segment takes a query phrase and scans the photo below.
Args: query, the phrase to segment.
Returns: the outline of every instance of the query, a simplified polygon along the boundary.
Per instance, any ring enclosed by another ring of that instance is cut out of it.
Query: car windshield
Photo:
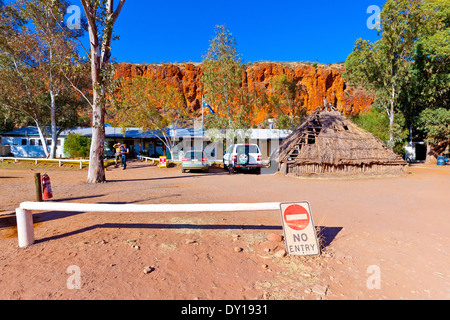
[[[202,158],[202,152],[200,151],[190,151],[192,152],[187,152],[185,156],[186,158],[191,160],[194,159],[201,160]]]
[[[258,153],[258,147],[255,145],[241,145],[236,147],[236,153]]]

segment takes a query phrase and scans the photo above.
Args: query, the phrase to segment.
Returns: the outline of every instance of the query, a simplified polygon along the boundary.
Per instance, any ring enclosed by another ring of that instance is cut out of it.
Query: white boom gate
[[[26,247],[32,245],[35,241],[32,215],[32,211],[53,211],[76,212],[111,212],[144,213],[164,213],[187,212],[224,212],[249,211],[280,210],[280,202],[258,203],[223,203],[201,204],[144,204],[140,205],[136,204],[96,204],[82,203],[60,202],[23,202],[16,210],[16,215],[19,247]]]

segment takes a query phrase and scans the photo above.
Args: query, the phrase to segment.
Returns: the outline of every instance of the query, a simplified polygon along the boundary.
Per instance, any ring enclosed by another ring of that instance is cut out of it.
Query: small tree
[[[289,112],[288,117],[290,123],[290,129],[294,129],[298,125],[299,125],[306,116],[306,110],[303,105],[303,98],[299,97],[300,93],[305,91],[304,86],[300,82],[289,79],[286,74],[282,74],[272,79],[271,82],[273,88],[270,100],[273,109],[277,109],[278,113],[282,112],[284,111],[282,107],[288,107]],[[279,117],[280,125],[284,122],[284,117]],[[283,128],[289,128],[283,125]]]
[[[208,102],[216,107],[216,117],[219,116],[223,117],[223,110],[225,109],[227,113],[228,123],[228,127],[232,128],[233,116],[241,110],[234,110],[233,105],[241,106],[240,102],[236,102],[239,98],[238,94],[241,93],[242,76],[244,69],[241,59],[236,50],[236,41],[230,31],[226,30],[224,26],[216,26],[215,29],[216,36],[210,42],[210,46],[207,52],[204,56],[203,65],[204,71],[202,77],[202,81]]]
[[[171,154],[173,160],[173,149],[175,145],[175,135],[170,135],[169,129],[173,130],[175,133],[180,123],[187,119],[188,115],[188,111],[184,97],[176,88],[160,80],[141,76],[122,80],[118,91],[115,96],[115,100],[114,105],[115,115],[120,126],[124,128],[131,126],[135,126],[139,127],[144,131],[149,130],[155,132]]]

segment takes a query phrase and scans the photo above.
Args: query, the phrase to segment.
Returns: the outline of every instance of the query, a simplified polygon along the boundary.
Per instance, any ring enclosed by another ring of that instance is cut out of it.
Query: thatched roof
[[[296,129],[283,141],[279,148],[279,162],[297,165],[319,164],[320,165],[370,165],[374,164],[397,165],[406,165],[399,155],[395,154],[389,149],[385,145],[380,139],[367,131],[359,127],[340,113],[336,108],[330,105],[326,105],[318,108]]]

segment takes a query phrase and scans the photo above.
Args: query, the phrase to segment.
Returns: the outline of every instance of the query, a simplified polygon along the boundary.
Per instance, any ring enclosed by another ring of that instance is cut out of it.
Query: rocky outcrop
[[[271,92],[271,80],[278,75],[285,74],[291,79],[299,82],[303,89],[301,93],[303,104],[309,112],[315,109],[322,104],[325,98],[339,110],[345,114],[357,114],[362,111],[368,111],[374,99],[362,90],[353,90],[347,87],[342,75],[345,68],[341,65],[314,65],[302,63],[283,63],[261,62],[248,65],[243,76],[243,85],[248,86],[249,90],[264,90],[269,96]],[[163,80],[177,87],[184,96],[191,111],[200,108],[203,91],[203,86],[201,81],[202,71],[202,63],[160,64],[139,65],[127,63],[119,63],[116,68],[116,77],[124,77],[147,76]],[[258,114],[254,122],[263,121],[265,114]]]
[[[127,63],[121,63],[116,66],[115,78],[128,78],[138,76],[143,76],[150,77],[165,81],[169,84],[173,85],[178,88],[185,98],[189,108],[193,110],[200,108],[201,101],[203,92],[201,80],[202,71],[201,68],[201,64],[197,63],[173,64],[161,64],[139,65]]]

